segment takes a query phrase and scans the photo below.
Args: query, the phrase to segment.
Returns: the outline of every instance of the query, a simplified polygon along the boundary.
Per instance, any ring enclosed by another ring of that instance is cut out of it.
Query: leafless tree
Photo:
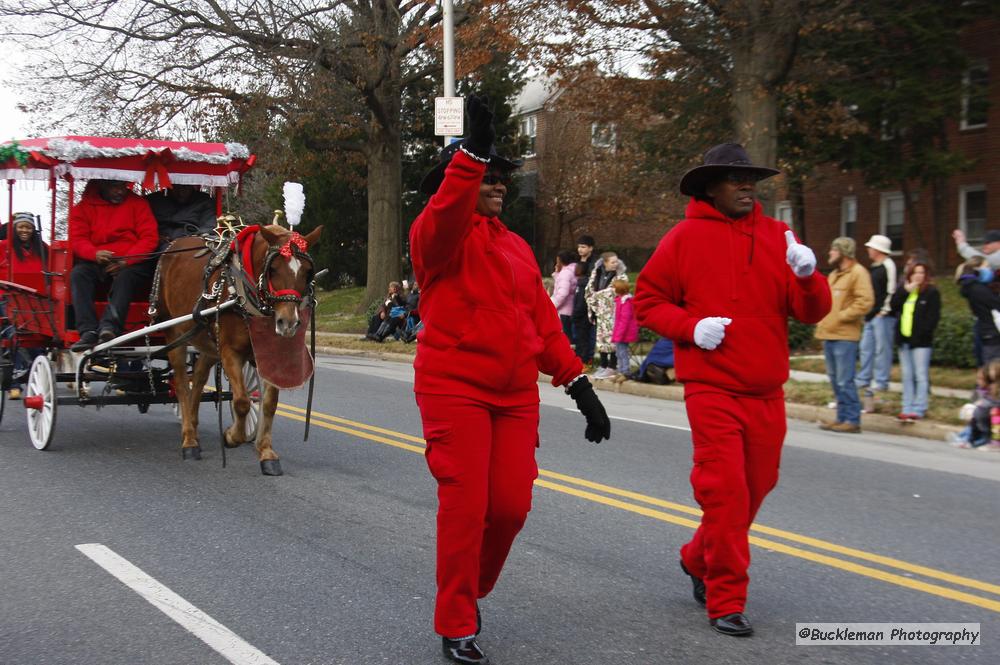
[[[241,104],[264,110],[267,123],[291,123],[304,132],[304,143],[313,150],[361,153],[367,165],[368,207],[368,301],[380,296],[387,282],[400,276],[401,156],[400,97],[404,88],[439,71],[440,61],[429,49],[435,42],[442,13],[434,0],[107,0],[0,0],[0,13],[9,39],[38,57],[29,74],[43,93],[27,105],[63,110],[62,119],[85,117],[89,127],[105,131],[148,133],[192,123],[206,126],[211,108],[224,113]],[[471,24],[499,0],[456,0],[457,24]]]

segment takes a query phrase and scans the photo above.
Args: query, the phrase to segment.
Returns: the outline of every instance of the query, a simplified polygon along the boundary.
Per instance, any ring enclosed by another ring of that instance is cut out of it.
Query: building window
[[[842,198],[841,209],[840,235],[843,237],[850,237],[854,239],[857,219],[858,205],[856,196],[847,196]]]
[[[793,225],[793,209],[790,201],[781,201],[776,204],[775,211],[775,218],[783,222],[791,228]]]
[[[892,248],[901,248],[903,244],[905,213],[905,207],[903,195],[897,191],[890,193],[882,193],[881,198],[880,229],[882,234],[886,235],[891,241]]]
[[[591,132],[592,136],[591,141],[593,147],[598,148],[614,150],[617,140],[617,129],[615,123],[596,123],[592,123]]]
[[[968,69],[963,77],[963,85],[961,123],[961,129],[972,129],[986,126],[989,107],[989,71],[986,63],[977,63]]]
[[[524,140],[525,150],[523,156],[527,157],[535,155],[536,151],[537,125],[537,116],[533,114],[520,118],[520,137]]]
[[[986,232],[987,210],[987,196],[985,185],[973,185],[961,188],[959,199],[960,203],[959,216],[959,228],[964,231],[968,242],[974,244],[981,241]]]

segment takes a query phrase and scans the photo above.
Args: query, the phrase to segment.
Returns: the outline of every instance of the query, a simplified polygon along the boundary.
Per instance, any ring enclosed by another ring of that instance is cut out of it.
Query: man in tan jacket
[[[827,371],[837,400],[837,417],[834,422],[821,424],[821,429],[845,433],[860,433],[861,405],[855,383],[855,371],[865,315],[874,305],[874,294],[869,272],[855,260],[856,242],[848,237],[838,237],[832,242],[828,256],[828,263],[835,268],[828,277],[833,303],[830,313],[818,324],[815,333],[816,338],[824,341],[824,349]]]

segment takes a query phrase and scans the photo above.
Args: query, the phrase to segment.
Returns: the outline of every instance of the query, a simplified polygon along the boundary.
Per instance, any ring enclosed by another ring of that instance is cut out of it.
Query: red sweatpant
[[[703,510],[702,520],[691,541],[681,548],[681,558],[688,571],[706,582],[707,616],[714,618],[745,611],[750,559],[748,536],[750,526],[765,497],[777,484],[781,450],[787,427],[783,398],[756,399],[719,393],[699,393],[685,398],[694,446],[691,480],[695,498]]]
[[[435,631],[442,636],[454,638],[472,635],[476,628],[476,600],[486,596],[494,587],[515,537],[523,526],[531,506],[532,487],[537,474],[535,451],[538,439],[539,408],[537,404],[501,408],[464,397],[420,394],[416,397],[422,418],[428,466],[438,485],[437,546],[437,595],[435,609]]]

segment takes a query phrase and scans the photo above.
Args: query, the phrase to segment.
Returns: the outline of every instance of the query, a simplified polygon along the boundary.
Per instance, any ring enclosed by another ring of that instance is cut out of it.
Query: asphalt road
[[[154,406],[143,416],[135,408],[59,409],[55,441],[48,452],[35,451],[28,442],[21,405],[10,404],[0,428],[0,448],[5,454],[0,493],[0,665],[281,663],[288,664],[444,663],[433,631],[435,486],[425,466],[409,366],[356,358],[321,358],[312,436],[301,442],[304,392],[286,394],[274,427],[285,476],[262,477],[250,447],[230,451],[228,468],[222,468],[213,408],[202,406],[202,462],[181,461],[178,424],[169,407]],[[1000,455],[952,449],[940,443],[880,435],[828,435],[808,423],[791,422],[779,486],[764,505],[755,528],[748,613],[758,632],[747,640],[713,634],[677,563],[677,548],[690,537],[697,511],[688,483],[690,444],[682,404],[601,392],[614,421],[612,441],[595,446],[583,440],[583,420],[560,389],[543,388],[539,482],[530,516],[495,592],[483,604],[483,646],[497,665],[709,663],[996,663],[1000,658]],[[980,622],[981,646],[795,646],[796,622]],[[130,588],[76,546],[101,545],[140,571],[122,574]],[[229,661],[195,634],[214,635]]]

